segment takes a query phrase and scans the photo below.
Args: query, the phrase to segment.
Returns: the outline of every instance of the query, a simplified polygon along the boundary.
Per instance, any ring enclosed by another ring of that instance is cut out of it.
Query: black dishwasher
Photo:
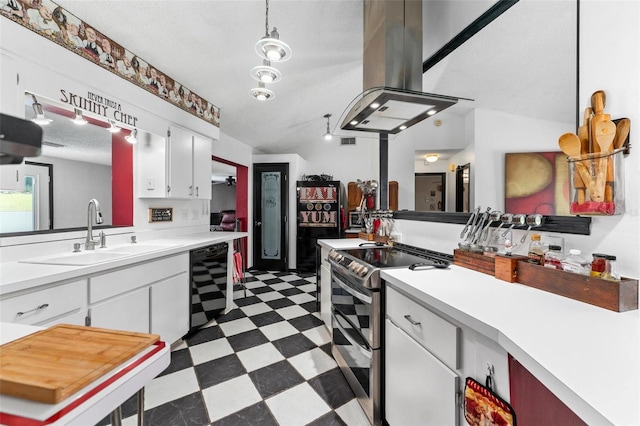
[[[191,312],[189,333],[184,337],[189,337],[195,334],[199,328],[219,316],[225,308],[227,285],[227,263],[228,243],[219,243],[190,251]]]

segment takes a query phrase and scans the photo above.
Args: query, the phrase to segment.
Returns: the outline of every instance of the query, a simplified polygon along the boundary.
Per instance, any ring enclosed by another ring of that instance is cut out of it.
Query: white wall
[[[632,152],[625,160],[626,214],[608,217],[592,216],[591,235],[550,234],[565,237],[565,248],[580,248],[584,253],[603,252],[618,256],[618,268],[622,275],[636,278],[640,277],[640,194],[637,188],[640,177],[640,162],[637,150],[640,145],[640,137],[633,127],[637,125],[640,115],[640,1],[581,1],[580,66],[580,106],[585,107],[590,104],[590,95],[599,88],[605,90],[607,99],[605,110],[613,118],[630,117],[632,122],[631,137]],[[525,118],[487,111],[477,111],[475,115],[476,143],[475,155],[478,166],[475,182],[476,203],[485,206],[502,207],[504,198],[504,152],[558,150],[557,141],[559,136],[566,131],[575,132],[575,127],[568,129],[561,123],[557,123],[557,130],[543,137],[532,134],[532,123]],[[462,229],[462,225],[442,224],[401,220],[396,222],[395,230],[402,235],[403,242],[450,253],[457,247],[457,237]],[[516,231],[514,240],[518,241],[524,231]],[[607,52],[608,61],[603,61],[602,52]],[[517,252],[523,252],[527,247],[519,247]]]
[[[340,137],[335,137],[330,141],[325,141],[319,133],[317,143],[297,147],[296,152],[307,162],[305,173],[309,175],[316,175],[323,174],[332,175],[334,180],[340,181],[346,185],[350,181],[378,179],[379,173],[379,141],[376,134],[369,137],[357,137],[355,145],[340,145]]]
[[[295,270],[297,261],[296,250],[297,215],[296,208],[297,208],[296,201],[296,181],[301,179],[304,174],[309,174],[307,162],[300,156],[296,154],[284,154],[280,155],[253,155],[253,163],[285,163],[289,164],[288,197],[289,204],[288,209],[288,226],[287,231],[288,235],[287,239],[288,255],[288,267]],[[250,179],[250,185],[249,194],[253,194],[253,181]],[[248,231],[251,233],[251,226]]]
[[[230,186],[223,182],[212,184],[212,198],[210,204],[210,212],[219,212],[223,210],[236,210],[236,185]]]

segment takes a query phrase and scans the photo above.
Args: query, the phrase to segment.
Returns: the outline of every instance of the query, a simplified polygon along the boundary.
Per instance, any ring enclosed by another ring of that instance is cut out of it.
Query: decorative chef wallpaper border
[[[162,73],[158,69],[123,47],[59,6],[51,0],[0,0],[0,14],[121,77],[174,105],[220,128],[220,109],[181,84]]]

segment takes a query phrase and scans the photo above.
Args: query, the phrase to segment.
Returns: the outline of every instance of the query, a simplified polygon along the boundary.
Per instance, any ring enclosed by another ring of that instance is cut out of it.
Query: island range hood
[[[364,0],[363,92],[352,105],[341,124],[341,129],[346,130],[395,134],[457,103],[458,98],[422,92],[422,37],[422,0]]]

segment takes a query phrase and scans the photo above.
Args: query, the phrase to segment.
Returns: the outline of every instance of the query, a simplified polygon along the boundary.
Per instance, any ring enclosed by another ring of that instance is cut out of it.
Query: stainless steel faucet
[[[100,240],[94,240],[92,233],[92,218],[91,211],[93,205],[94,211],[96,224],[100,224],[103,222],[102,215],[100,210],[99,203],[96,199],[91,199],[88,205],[87,228],[87,234],[85,242],[85,250],[94,250],[96,244],[100,242]]]

